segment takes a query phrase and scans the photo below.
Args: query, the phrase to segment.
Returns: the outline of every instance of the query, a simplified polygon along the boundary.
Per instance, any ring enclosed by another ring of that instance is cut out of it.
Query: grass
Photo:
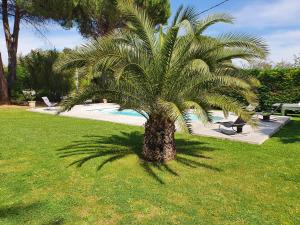
[[[49,224],[199,224],[300,224],[300,117],[294,117],[293,121],[271,139],[261,146],[186,135],[177,135],[178,159],[165,165],[144,163],[137,157],[141,154],[142,128],[104,122],[69,118],[30,113],[22,109],[0,109],[0,224]],[[75,165],[68,167],[74,160],[79,160]]]

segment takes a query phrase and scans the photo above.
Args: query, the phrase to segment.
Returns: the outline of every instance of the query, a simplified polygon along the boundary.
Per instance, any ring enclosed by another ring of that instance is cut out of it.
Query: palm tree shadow
[[[121,132],[121,135],[103,136],[83,136],[84,140],[75,141],[71,144],[57,150],[60,158],[79,156],[83,156],[69,164],[69,166],[76,165],[74,166],[80,167],[90,160],[97,158],[103,158],[103,160],[96,169],[99,170],[107,164],[123,158],[130,155],[137,155],[140,159],[140,165],[146,173],[163,185],[164,182],[157,174],[153,168],[163,171],[175,176],[179,176],[179,174],[166,163],[155,163],[144,160],[142,154],[142,147],[143,135],[138,132]],[[212,158],[203,155],[203,152],[208,151],[212,151],[215,149],[204,145],[204,143],[197,141],[190,141],[183,139],[176,139],[177,152],[177,156],[175,160],[180,164],[192,168],[197,168],[201,167],[218,172],[222,172],[220,169],[198,161],[198,159],[204,159],[209,160]]]
[[[19,217],[21,219],[25,216],[30,215],[34,212],[39,211],[41,211],[42,206],[43,208],[44,203],[40,202],[34,202],[32,203],[20,203],[12,205],[1,206],[0,209],[0,222],[2,218],[3,219],[11,219],[17,217]],[[64,223],[65,219],[61,217],[57,217],[52,219],[51,220],[44,223],[41,224],[43,225],[60,225]]]
[[[34,202],[36,203],[26,204],[21,204],[9,206],[0,207],[0,218],[6,218],[18,216],[23,214],[27,214],[36,209],[40,207],[41,205],[41,203],[39,202]]]

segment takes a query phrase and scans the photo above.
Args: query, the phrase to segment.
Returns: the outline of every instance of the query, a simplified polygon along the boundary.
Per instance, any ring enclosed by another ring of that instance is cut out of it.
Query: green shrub
[[[254,75],[261,82],[261,86],[258,90],[259,99],[260,103],[261,110],[266,110],[270,108],[272,104],[277,103],[296,103],[300,101],[300,68],[276,68],[272,69],[258,69],[250,70],[250,73]]]
[[[12,91],[12,98],[15,103],[21,103],[21,102],[26,100],[22,92],[23,90],[28,89],[28,84],[27,86],[26,81],[28,78],[28,74],[25,69],[25,68],[19,65],[17,67],[17,78],[15,82],[14,87]]]
[[[14,93],[16,98],[21,94],[23,89],[34,89],[37,93],[37,99],[43,96],[48,96],[52,100],[58,101],[61,97],[69,94],[73,90],[74,86],[74,71],[66,71],[60,72],[54,71],[53,66],[56,61],[61,53],[55,50],[49,50],[45,51],[41,50],[33,50],[28,55],[19,58],[18,75],[17,82]]]

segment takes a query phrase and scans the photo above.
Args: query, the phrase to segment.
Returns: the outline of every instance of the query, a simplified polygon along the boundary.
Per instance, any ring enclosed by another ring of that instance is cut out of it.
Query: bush
[[[266,110],[270,109],[271,105],[275,103],[296,103],[300,101],[300,68],[275,68],[273,69],[258,69],[250,70],[250,73],[254,75],[261,82],[261,86],[258,90],[259,97],[261,110]]]
[[[22,92],[23,90],[28,89],[29,89],[28,85],[26,85],[26,80],[28,75],[26,71],[25,72],[25,68],[18,65],[17,68],[17,78],[15,82],[14,87],[12,91],[12,98],[13,102],[19,104],[26,100]],[[7,68],[5,68],[6,72],[7,74]]]
[[[31,89],[36,91],[38,99],[43,96],[48,96],[51,100],[55,101],[59,101],[61,97],[67,95],[71,92],[74,87],[74,71],[70,71],[58,72],[53,70],[53,66],[56,61],[61,53],[55,50],[49,50],[45,51],[41,50],[33,50],[28,55],[19,58],[18,75],[18,82],[15,88],[15,93],[16,98],[25,89]]]

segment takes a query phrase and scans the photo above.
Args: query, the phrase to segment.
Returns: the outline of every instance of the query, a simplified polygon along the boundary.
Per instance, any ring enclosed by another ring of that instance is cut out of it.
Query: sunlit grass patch
[[[300,117],[294,117],[293,121],[262,146],[258,146],[209,138],[177,134],[177,159],[166,164],[148,163],[141,158],[142,128],[104,122],[67,118],[30,113],[20,109],[1,109],[0,114],[0,192],[0,224],[135,224],[299,224],[300,192],[299,188],[300,156]],[[78,163],[68,166],[73,162],[91,155],[97,153],[78,167]]]

